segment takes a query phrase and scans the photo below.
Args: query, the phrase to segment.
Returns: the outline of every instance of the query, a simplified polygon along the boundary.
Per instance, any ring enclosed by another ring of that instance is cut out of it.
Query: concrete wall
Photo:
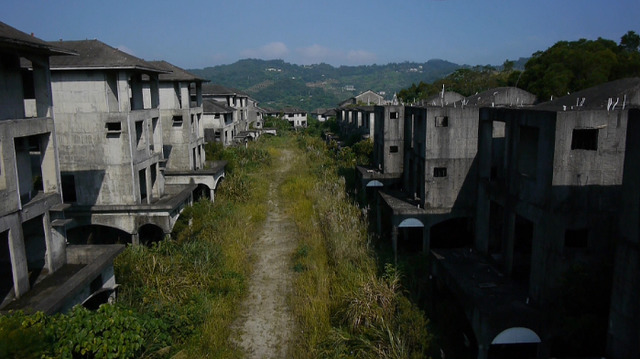
[[[373,165],[382,169],[382,173],[402,173],[404,162],[404,126],[405,110],[403,106],[374,106],[374,144]],[[391,118],[391,113],[395,113],[397,118]]]

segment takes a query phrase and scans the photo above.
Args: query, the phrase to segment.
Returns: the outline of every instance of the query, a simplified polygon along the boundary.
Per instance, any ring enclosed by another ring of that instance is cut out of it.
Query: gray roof
[[[146,61],[112,47],[98,40],[82,40],[78,41],[59,41],[50,43],[69,50],[77,52],[80,56],[52,56],[50,62],[50,66],[52,70],[73,70],[96,69],[131,69],[149,72],[166,73],[166,71],[158,68]]]
[[[557,110],[600,109],[607,109],[611,98],[611,105],[616,104],[615,108],[619,109],[623,107],[623,103],[625,107],[640,107],[640,78],[637,77],[633,78],[628,78],[612,81],[583,90],[575,92],[554,100],[540,104],[536,108],[547,110]]]
[[[281,112],[286,114],[293,113],[307,113],[307,111],[298,108],[292,107],[286,107],[282,109]]]
[[[0,48],[8,48],[24,50],[53,55],[74,55],[75,52],[53,45],[35,37],[27,34],[8,25],[0,21]]]
[[[149,61],[150,64],[159,69],[166,71],[170,71],[170,73],[164,73],[159,75],[159,81],[165,81],[169,82],[176,81],[191,81],[202,82],[207,81],[195,75],[190,73],[185,70],[165,61]]]
[[[203,102],[203,112],[206,113],[232,113],[236,110],[223,103],[212,99],[204,99]]]

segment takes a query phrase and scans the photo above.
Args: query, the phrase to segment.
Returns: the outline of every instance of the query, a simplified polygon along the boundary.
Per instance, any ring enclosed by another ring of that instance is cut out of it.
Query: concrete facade
[[[296,108],[284,108],[281,114],[283,119],[289,122],[293,128],[306,128],[308,124],[307,121],[307,112],[303,110]]]
[[[68,212],[75,219],[73,228],[87,227],[95,229],[88,233],[79,229],[74,232],[74,242],[87,243],[140,242],[141,229],[148,224],[150,230],[143,230],[143,242],[161,239],[170,232],[182,208],[190,203],[193,189],[166,184],[163,169],[165,165],[163,134],[160,110],[159,74],[168,72],[95,40],[67,41],[56,43],[81,54],[73,58],[56,57],[52,59],[52,87],[55,104],[56,126],[60,134],[59,139],[60,166],[66,201],[72,204]],[[99,225],[125,232],[122,236],[101,231]],[[189,132],[189,136],[198,137],[198,133]],[[190,114],[183,122],[190,122],[191,118]],[[186,95],[183,102],[190,102]],[[196,124],[188,129],[197,129]]]
[[[21,32],[0,22],[0,137],[0,196],[2,203],[0,211],[0,306],[1,310],[16,309],[33,309],[39,303],[47,303],[47,314],[63,310],[70,302],[64,298],[52,299],[38,294],[36,289],[48,287],[47,282],[63,283],[66,287],[65,295],[73,295],[79,300],[83,300],[98,288],[111,287],[115,284],[112,267],[112,258],[100,258],[95,263],[112,275],[82,272],[81,267],[86,263],[75,266],[69,255],[66,230],[69,220],[65,219],[56,130],[52,108],[50,56],[59,55],[73,55],[74,52],[45,42]],[[73,273],[79,281],[60,280],[66,273]],[[113,253],[119,252],[123,248],[117,247]]]

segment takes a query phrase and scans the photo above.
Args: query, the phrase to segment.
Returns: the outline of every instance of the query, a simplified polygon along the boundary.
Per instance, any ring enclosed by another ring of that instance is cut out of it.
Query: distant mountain
[[[432,82],[449,74],[459,68],[468,66],[457,64],[442,60],[430,60],[424,63],[409,62],[380,65],[346,66],[334,67],[328,64],[306,65],[297,65],[278,60],[245,59],[229,65],[222,65],[200,69],[190,69],[189,71],[214,83],[244,91],[260,102],[261,107],[275,108],[294,106],[310,111],[319,108],[332,108],[342,101],[367,90],[384,93],[387,98],[391,99],[395,93],[416,83],[422,82]]]

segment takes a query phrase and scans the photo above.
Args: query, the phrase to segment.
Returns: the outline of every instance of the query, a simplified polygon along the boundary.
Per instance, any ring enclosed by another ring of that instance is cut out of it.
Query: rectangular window
[[[66,175],[62,174],[61,177],[62,192],[64,200],[64,202],[69,203],[73,203],[77,201],[75,178],[75,175]]]
[[[397,112],[390,112],[390,119],[399,119],[399,113]]]
[[[214,114],[214,119],[220,119],[220,114]]]
[[[436,116],[435,119],[435,126],[438,127],[448,127],[449,122],[448,121],[448,116]]]
[[[539,129],[535,127],[525,126],[520,126],[520,133],[518,149],[518,170],[520,174],[529,177],[535,177],[537,170],[538,141],[539,135]]]
[[[598,129],[573,129],[572,135],[571,148],[573,150],[590,150],[597,151],[598,139]]]
[[[143,129],[144,121],[137,121],[136,123],[135,121],[136,140],[136,146],[139,147],[142,145],[143,133]]]
[[[181,127],[183,122],[183,117],[181,116],[173,116],[172,121],[172,126],[175,127]]]
[[[390,146],[390,153],[397,153],[398,151],[398,146]]]
[[[447,168],[445,167],[434,167],[433,176],[436,177],[447,177]]]
[[[117,122],[107,122],[105,126],[107,131],[107,135],[119,135],[122,131],[121,122],[119,121]]]

